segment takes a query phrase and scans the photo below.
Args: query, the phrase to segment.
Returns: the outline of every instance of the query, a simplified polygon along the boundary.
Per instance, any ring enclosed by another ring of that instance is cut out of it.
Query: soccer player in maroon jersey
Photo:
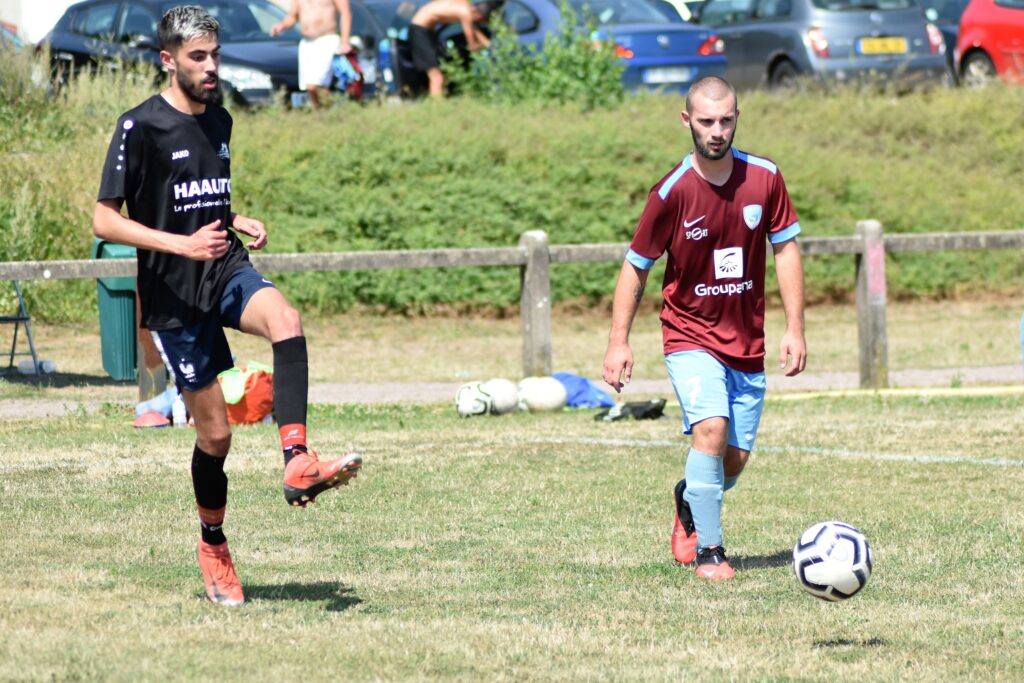
[[[673,555],[680,564],[696,563],[696,576],[717,581],[734,577],[722,544],[721,505],[724,492],[734,486],[748,459],[756,437],[765,392],[764,297],[767,241],[771,243],[787,326],[780,342],[779,363],[789,377],[804,371],[806,359],[803,312],[803,268],[796,237],[801,230],[779,170],[773,162],[732,148],[739,113],[735,90],[723,79],[708,76],[691,85],[681,119],[692,135],[693,149],[675,168],[652,188],[618,279],[614,295],[611,330],[603,366],[603,377],[618,393],[630,380],[634,358],[627,339],[653,263],[667,251],[661,315],[666,366],[684,414],[684,432],[693,436],[682,479],[675,487],[676,516],[672,536]]]

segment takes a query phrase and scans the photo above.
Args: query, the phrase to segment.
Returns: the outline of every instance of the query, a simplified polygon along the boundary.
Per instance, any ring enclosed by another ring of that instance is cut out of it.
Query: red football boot
[[[674,492],[676,513],[671,540],[672,553],[676,561],[681,564],[688,565],[695,561],[697,550],[697,538],[696,529],[688,503],[684,499],[683,494],[685,490],[685,479],[678,481]]]
[[[315,451],[295,455],[286,465],[284,473],[284,493],[286,500],[290,505],[304,507],[322,492],[340,485],[347,485],[350,479],[355,478],[362,465],[362,457],[357,453],[348,453],[335,460],[327,462],[320,461]]]
[[[204,582],[207,596],[214,603],[224,606],[238,606],[244,602],[244,594],[233,565],[227,542],[216,545],[212,545],[200,540],[197,549],[197,558]]]

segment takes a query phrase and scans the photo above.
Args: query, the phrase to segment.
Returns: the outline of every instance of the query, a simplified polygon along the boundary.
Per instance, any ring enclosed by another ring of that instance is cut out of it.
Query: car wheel
[[[768,84],[770,89],[777,90],[796,90],[797,84],[798,70],[793,62],[786,60],[782,60],[773,67],[769,75]]]
[[[976,51],[969,54],[964,60],[962,66],[962,76],[961,80],[964,85],[968,87],[981,87],[993,82],[996,78],[996,70],[990,58],[984,52]]]

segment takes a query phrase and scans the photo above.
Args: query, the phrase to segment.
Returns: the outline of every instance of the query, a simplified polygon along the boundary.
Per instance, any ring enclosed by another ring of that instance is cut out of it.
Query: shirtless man
[[[489,39],[473,25],[477,23],[486,23],[491,13],[500,6],[500,0],[487,0],[471,5],[468,0],[433,0],[420,8],[413,17],[409,31],[409,40],[415,69],[426,73],[429,83],[429,93],[431,97],[442,97],[444,92],[444,76],[440,68],[439,60],[442,50],[437,33],[438,26],[460,23],[470,51],[489,46]]]
[[[271,28],[271,35],[275,36],[299,23],[302,37],[299,46],[299,84],[307,89],[311,105],[314,109],[320,106],[322,97],[326,96],[332,75],[332,60],[336,54],[348,54],[352,49],[350,44],[351,16],[349,0],[292,0],[291,10],[285,18]],[[341,33],[338,32],[340,16]]]

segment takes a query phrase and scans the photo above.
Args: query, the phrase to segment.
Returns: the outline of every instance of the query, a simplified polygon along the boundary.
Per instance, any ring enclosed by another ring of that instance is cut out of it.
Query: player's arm
[[[120,209],[123,201],[116,199],[98,200],[94,209],[93,230],[95,236],[104,240],[147,250],[170,253],[200,261],[213,260],[225,254],[228,248],[227,232],[220,228],[220,220],[207,224],[191,235],[177,235],[147,227],[122,215]]]
[[[350,4],[349,0],[334,0],[335,8],[339,15],[340,19],[340,35],[341,39],[339,45],[338,54],[347,54],[353,50],[350,43],[351,35],[351,26],[352,20]]]
[[[785,372],[786,376],[794,376],[805,370],[806,360],[806,346],[804,330],[804,278],[800,251],[795,238],[773,245],[776,272],[786,320],[786,328],[780,343],[780,368],[786,368],[791,357],[793,365]]]
[[[612,324],[603,365],[603,379],[618,392],[630,381],[633,364],[633,356],[628,340],[632,324],[642,298],[649,271],[638,267],[628,260],[623,262],[614,292],[612,314]]]
[[[282,20],[271,27],[270,32],[270,36],[276,36],[284,31],[293,27],[298,22],[299,16],[299,0],[293,0],[290,11]]]

